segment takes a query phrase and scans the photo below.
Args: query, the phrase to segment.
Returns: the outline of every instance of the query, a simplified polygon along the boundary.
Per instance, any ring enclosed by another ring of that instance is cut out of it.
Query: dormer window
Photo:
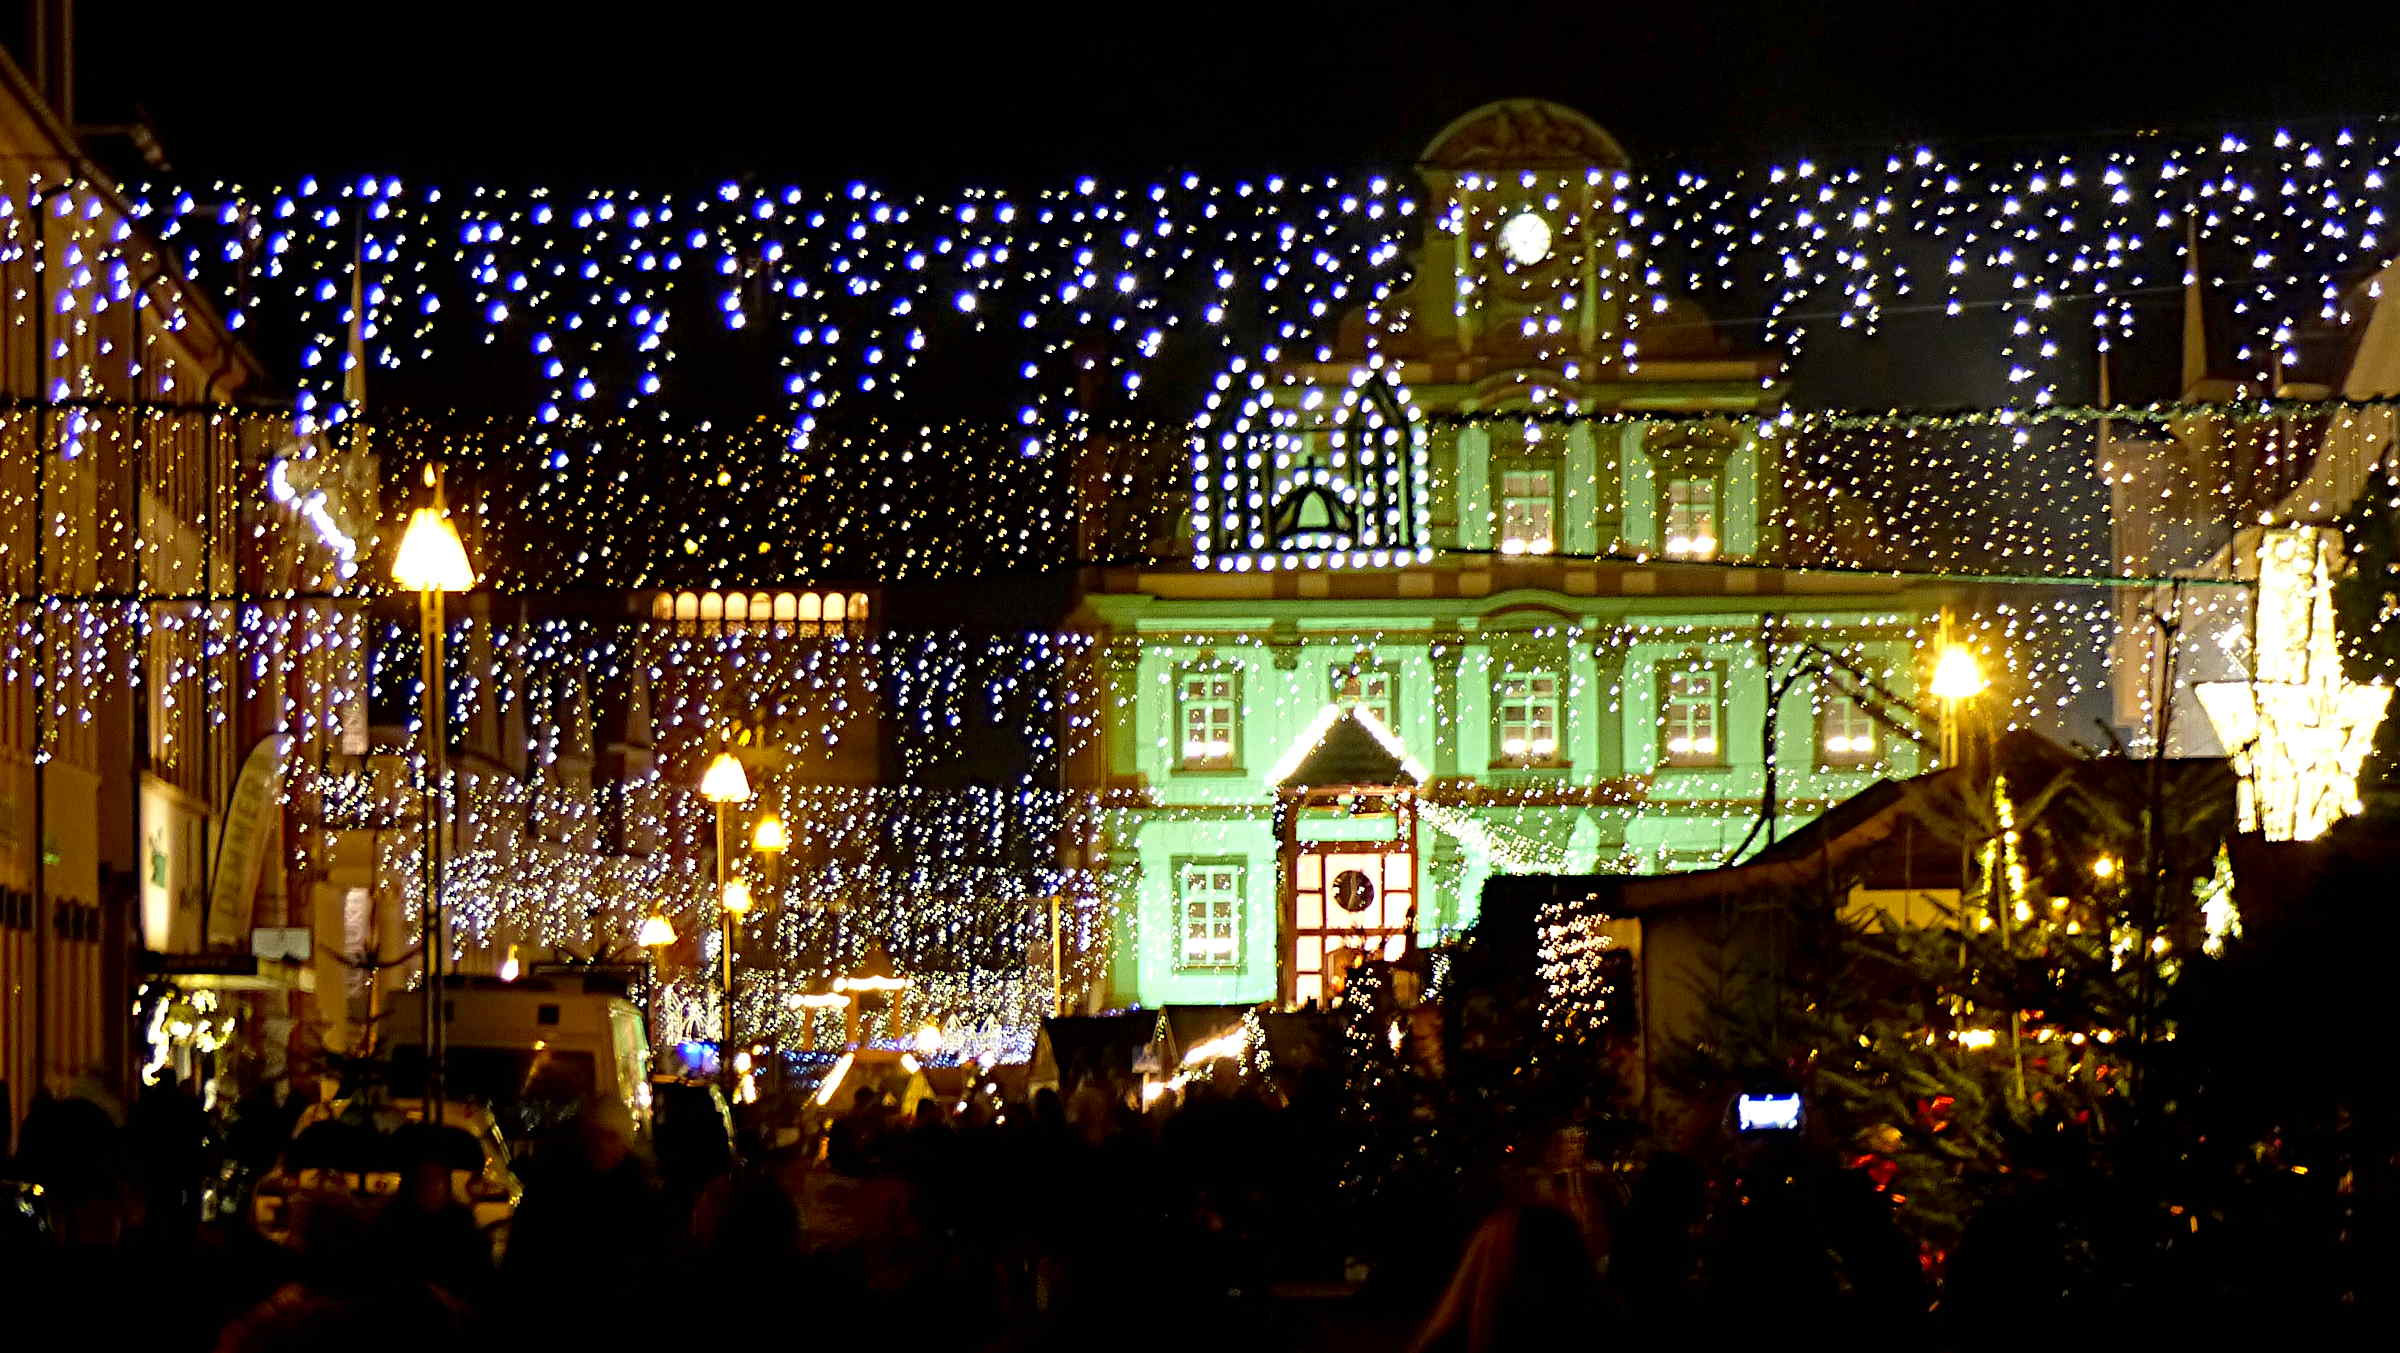
[[[1336,670],[1333,675],[1331,695],[1335,704],[1366,709],[1387,729],[1397,729],[1396,710],[1397,675],[1392,667],[1361,664],[1350,668]]]
[[[1858,703],[1836,691],[1822,691],[1819,718],[1819,763],[1830,768],[1844,768],[1864,765],[1875,760],[1879,751],[1878,729],[1874,720]]]

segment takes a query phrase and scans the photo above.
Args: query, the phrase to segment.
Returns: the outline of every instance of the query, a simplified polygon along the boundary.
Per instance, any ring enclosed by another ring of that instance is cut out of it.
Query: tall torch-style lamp
[[[445,594],[472,590],[477,578],[444,502],[440,474],[427,465],[423,481],[432,491],[432,505],[411,512],[392,570],[398,587],[419,594],[422,717],[424,744],[422,795],[424,841],[422,850],[423,928],[421,971],[425,990],[424,1040],[428,1121],[440,1122],[443,1104],[446,1036],[441,968],[448,933],[443,895],[443,830],[448,814],[446,765]]]
[[[637,931],[636,942],[645,954],[645,975],[646,1065],[657,1044],[657,957],[659,950],[675,943],[677,937],[671,924],[662,912],[654,910],[644,920]]]
[[[722,996],[719,1059],[729,1101],[738,1089],[734,1069],[734,949],[739,918],[749,910],[751,899],[747,884],[730,877],[730,863],[726,849],[726,815],[729,807],[748,801],[752,794],[742,763],[729,752],[720,752],[707,766],[700,785],[702,795],[715,806],[716,880],[720,909],[720,965]]]

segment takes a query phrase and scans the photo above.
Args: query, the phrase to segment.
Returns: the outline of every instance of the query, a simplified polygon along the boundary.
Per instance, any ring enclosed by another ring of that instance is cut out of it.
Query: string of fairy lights
[[[1317,350],[1337,310],[1367,306],[1370,332],[1413,318],[1390,310],[1420,230],[1478,241],[1527,204],[1547,207],[1560,243],[1601,253],[1620,316],[1600,339],[1617,359],[1639,362],[1644,315],[1665,315],[1670,288],[1700,300],[1756,297],[1763,343],[1796,352],[1816,327],[1876,329],[1901,307],[1999,307],[2009,320],[2003,355],[2027,406],[2059,402],[2049,363],[2062,346],[2121,340],[2138,321],[2131,294],[2183,280],[2189,239],[2213,256],[2246,330],[2234,353],[2256,393],[2270,392],[2309,326],[2341,318],[2344,273],[2380,260],[2400,135],[2381,123],[2314,134],[2281,130],[1990,158],[1923,147],[1852,160],[1813,159],[1719,171],[1679,167],[1465,174],[1434,196],[1412,176],[1386,173],[1107,183],[1091,178],[1023,191],[968,186],[938,194],[894,194],[864,182],[832,187],[730,183],[685,192],[407,184],[393,178],[135,189],[131,213],[191,273],[225,294],[230,325],[288,321],[300,351],[302,413],[332,423],[349,416],[341,383],[355,310],[369,367],[393,370],[454,341],[518,352],[548,444],[567,470],[578,454],[577,414],[659,404],[685,337],[701,326],[763,334],[780,349],[757,401],[783,404],[793,439],[806,440],[839,401],[861,394],[903,399],[939,344],[1001,329],[1034,336],[1019,412],[1035,438],[1062,417],[1087,362],[1131,394],[1186,346],[1226,354],[1252,321],[1279,358]],[[1480,275],[1453,302],[1461,308],[1532,309],[1514,320],[1537,331],[1576,327],[1552,276],[1530,266]]]
[[[1,681],[32,690],[43,719],[7,735],[45,760],[89,721],[105,689],[145,682],[169,746],[225,726],[238,697],[268,702],[302,754],[286,785],[300,859],[326,848],[311,823],[384,821],[404,769],[382,779],[344,757],[369,757],[370,728],[407,726],[416,663],[407,630],[378,609],[380,528],[400,491],[434,462],[449,467],[449,502],[483,571],[489,604],[451,618],[451,722],[508,772],[459,768],[460,845],[448,872],[460,945],[592,950],[667,914],[691,946],[696,973],[713,929],[703,858],[710,824],[682,789],[686,761],[739,736],[787,760],[759,772],[774,799],[831,843],[743,926],[771,958],[734,997],[759,1029],[805,1032],[829,1007],[802,999],[880,946],[948,1029],[1021,1030],[1050,999],[1026,955],[1056,942],[1077,985],[1091,984],[1121,924],[1128,884],[1090,862],[1068,869],[1050,847],[1125,834],[1133,820],[1206,816],[1218,807],[1067,791],[1042,782],[1100,735],[1093,639],[1080,633],[962,633],[887,624],[879,587],[1116,561],[1265,568],[1487,563],[1503,508],[1443,499],[1442,476],[1468,433],[1520,451],[1555,437],[1626,448],[1682,424],[1746,447],[1764,469],[1753,536],[1682,555],[1633,521],[1556,563],[1792,568],[2041,584],[1962,598],[1954,632],[1996,673],[1995,722],[2049,722],[2087,695],[2122,616],[2099,584],[2196,564],[2307,470],[2304,448],[2334,436],[2389,437],[2389,401],[2276,397],[2324,336],[2352,327],[2381,298],[2358,277],[2383,260],[2400,128],[2279,132],[1993,158],[1912,149],[1730,170],[1543,170],[1109,182],[900,194],[868,185],[722,184],[692,191],[429,185],[377,177],[123,191],[67,176],[0,194],[0,258],[53,327],[42,355],[51,388],[0,409]],[[1737,343],[1793,360],[1826,331],[1882,332],[1905,316],[1978,320],[1954,331],[1973,348],[1996,316],[2005,408],[1867,412],[1786,408],[1772,363],[1744,406],[1702,414],[1620,408],[1605,392],[1690,356],[1691,301],[1720,308]],[[2067,397],[2068,357],[2127,346],[2145,323],[2143,298],[2190,282],[2230,304],[2232,402],[2102,407]],[[1579,864],[1550,818],[1560,787],[1482,786],[1474,803],[1429,805],[1428,822],[1514,868]],[[873,622],[684,623],[612,592],[800,587],[839,579],[877,602]],[[1471,320],[1528,376],[1505,408],[1419,407],[1420,327]],[[261,350],[291,357],[290,407],[199,408],[216,396],[168,349],[219,323]],[[1603,631],[1700,652],[1748,676],[1773,667],[1754,621],[1561,625],[1512,637],[1588,651]],[[92,493],[100,468],[236,449],[166,512],[208,542],[154,528],[157,509]],[[647,686],[658,764],[615,779],[591,773],[609,692]],[[2167,482],[2195,478],[2171,531],[2183,553],[2129,547],[2123,527]],[[977,728],[1009,731],[1018,756],[997,787],[937,789],[971,758]],[[810,781],[846,743],[890,748],[896,784],[842,787]],[[2193,441],[2251,439],[2264,481],[2191,469]],[[1823,641],[1871,666],[1929,642],[1922,615],[1889,617],[1890,652],[1848,637]],[[1567,704],[1622,702],[1631,688],[1581,661],[1564,666]],[[1637,786],[1569,784],[1628,817],[1655,810]],[[498,407],[439,412],[408,396],[465,385]],[[1491,681],[1523,666],[1505,645],[1480,647],[1465,680]],[[412,832],[379,840],[379,870],[411,878]],[[1380,632],[1315,636],[1371,650],[1423,637]],[[1847,771],[1901,770],[1897,739]],[[1049,935],[1045,899],[1064,895],[1068,935]],[[656,848],[602,848],[642,821]]]

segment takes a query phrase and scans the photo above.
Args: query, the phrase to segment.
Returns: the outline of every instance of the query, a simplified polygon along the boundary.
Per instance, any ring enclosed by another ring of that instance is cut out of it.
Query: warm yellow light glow
[[[673,944],[676,939],[676,932],[663,914],[653,912],[644,919],[637,933],[637,944],[646,948],[657,948]]]
[[[1245,1054],[1247,1042],[1246,1030],[1237,1029],[1195,1045],[1187,1051],[1182,1059],[1182,1066],[1191,1066],[1214,1060],[1239,1059]]]
[[[1972,698],[1988,688],[1988,683],[1973,652],[1966,647],[1953,645],[1944,648],[1938,656],[1931,683],[1931,693],[1938,698],[1949,701],[1958,701]]]
[[[824,1079],[814,1097],[814,1102],[821,1107],[832,1103],[854,1062],[854,1053],[845,1050],[837,1059]]]
[[[516,951],[515,946],[511,945],[499,970],[499,978],[505,982],[514,982],[520,974],[521,966]]]
[[[751,798],[751,790],[742,763],[729,752],[721,752],[708,764],[700,785],[702,795],[713,803],[727,804],[743,802]]]
[[[834,987],[838,991],[861,992],[869,991],[890,992],[905,989],[909,984],[908,979],[896,977],[844,977],[835,979]]]
[[[2334,581],[2348,567],[2339,531],[2322,526],[2267,530],[2258,549],[2253,680],[2199,683],[2195,694],[2238,776],[2237,814],[2241,830],[2259,832],[2269,841],[2316,839],[2338,821],[2364,810],[2357,778],[2393,695],[2390,687],[2349,682],[2343,671],[2333,597]]]
[[[753,831],[752,846],[756,852],[771,854],[779,854],[788,849],[791,843],[790,833],[779,815],[769,812],[758,821]]]
[[[733,879],[726,882],[722,896],[722,905],[726,912],[736,917],[744,915],[751,909],[753,902],[752,893],[746,881],[739,879]]]
[[[2103,854],[2093,859],[2092,870],[2095,877],[2105,880],[2115,877],[2120,865],[2114,856]]]
[[[393,576],[399,587],[416,592],[458,592],[470,590],[476,585],[476,577],[459,536],[444,510],[422,506],[411,513],[394,565]]]
[[[919,1055],[930,1056],[939,1050],[941,1043],[941,1032],[938,1026],[929,1023],[919,1028],[914,1039],[914,1048]]]

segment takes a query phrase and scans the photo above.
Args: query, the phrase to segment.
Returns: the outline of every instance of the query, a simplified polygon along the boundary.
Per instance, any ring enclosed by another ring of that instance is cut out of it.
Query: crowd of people
[[[398,1189],[371,1206],[339,1193],[297,1200],[285,1244],[256,1233],[244,1208],[203,1209],[209,1183],[236,1175],[210,1156],[273,1155],[290,1108],[256,1097],[212,1125],[188,1091],[164,1079],[119,1122],[91,1100],[46,1098],[32,1107],[10,1173],[39,1185],[50,1228],[5,1261],[55,1308],[155,1348],[252,1353],[291,1348],[477,1347],[538,1338],[570,1341],[753,1333],[766,1338],[931,1337],[962,1348],[1079,1348],[1118,1344],[1400,1349],[1468,1353],[1557,1346],[1561,1329],[1720,1347],[1764,1310],[1782,1324],[1941,1347],[1989,1344],[2060,1290],[2061,1239],[2026,1207],[1974,1229],[1951,1267],[1946,1314],[1913,1245],[1863,1175],[1790,1143],[1705,1167],[1668,1153],[1621,1171],[1497,1161],[1488,1178],[1361,1212],[1337,1106],[1324,1097],[1271,1098],[1252,1085],[1195,1085],[1179,1096],[1042,1091],[1023,1103],[927,1098],[904,1105],[870,1086],[794,1143],[712,1152],[637,1129],[623,1109],[593,1105],[521,1158],[524,1193],[499,1247],[477,1223],[432,1135],[402,1161]]]

